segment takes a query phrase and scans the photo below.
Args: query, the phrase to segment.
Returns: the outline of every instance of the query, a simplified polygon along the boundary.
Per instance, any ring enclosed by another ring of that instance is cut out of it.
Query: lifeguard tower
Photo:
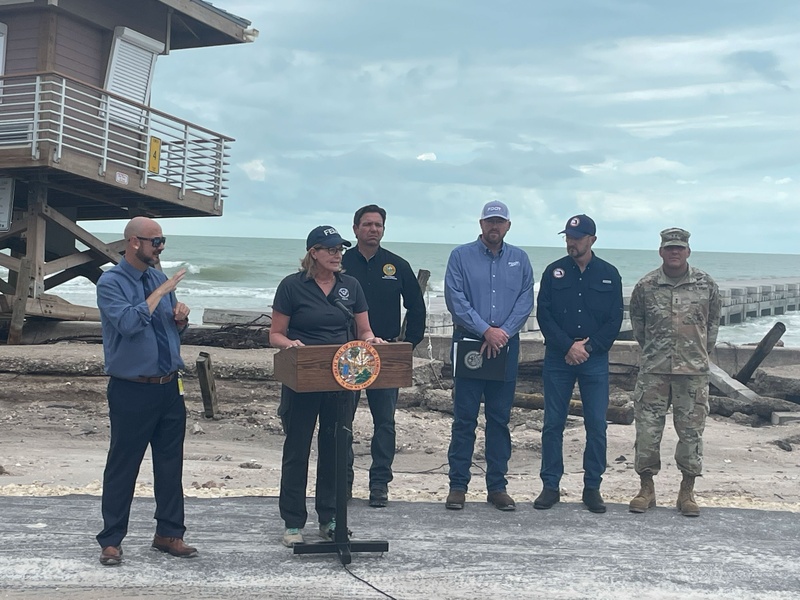
[[[119,262],[124,240],[106,244],[77,224],[81,221],[130,218],[140,215],[155,217],[219,216],[223,212],[231,138],[152,108],[149,101],[156,58],[174,50],[250,42],[258,35],[249,22],[201,0],[0,0],[0,265],[8,270],[7,280],[0,279],[0,317],[8,329],[8,344],[19,343],[26,316],[68,320],[99,320],[98,310],[68,303],[49,291],[78,276],[97,282],[104,264]]]

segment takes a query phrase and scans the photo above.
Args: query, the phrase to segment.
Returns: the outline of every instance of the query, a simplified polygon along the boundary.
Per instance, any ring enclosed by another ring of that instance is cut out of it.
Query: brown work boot
[[[516,508],[515,501],[509,496],[505,490],[496,491],[488,493],[487,497],[487,501],[500,511],[514,511]]]
[[[460,510],[464,508],[465,502],[465,490],[451,489],[446,499],[445,505],[447,509],[456,510]]]
[[[152,544],[152,548],[169,554],[176,557],[185,558],[197,557],[198,553],[197,549],[189,546],[185,544],[182,538],[174,537],[166,537],[155,534]]]
[[[108,546],[102,548],[99,560],[102,565],[107,566],[115,566],[121,564],[123,552],[121,546]]]
[[[693,494],[695,476],[684,473],[680,488],[676,505],[681,514],[688,517],[697,517],[700,513],[699,507],[695,501]]]
[[[633,513],[645,513],[648,509],[656,506],[656,500],[653,477],[652,473],[646,472],[640,474],[641,483],[641,487],[637,495],[633,498],[629,504],[629,511]]]

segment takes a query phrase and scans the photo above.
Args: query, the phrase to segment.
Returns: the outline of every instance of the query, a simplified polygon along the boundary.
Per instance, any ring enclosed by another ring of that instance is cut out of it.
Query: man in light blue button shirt
[[[503,381],[454,377],[454,418],[448,455],[450,488],[445,507],[454,510],[463,509],[469,482],[479,408],[483,396],[486,422],[485,441],[487,501],[500,510],[515,510],[515,501],[507,494],[507,466],[512,451],[508,424],[515,391],[519,350],[519,333],[533,310],[533,272],[527,253],[503,241],[511,225],[509,210],[503,202],[491,201],[484,206],[480,220],[481,234],[476,241],[455,248],[450,255],[445,276],[445,299],[454,324],[453,343],[466,339],[482,340],[480,352],[487,359],[494,359],[502,353],[508,353]]]
[[[197,549],[184,543],[184,508],[182,474],[186,415],[180,371],[184,366],[180,353],[180,334],[188,323],[189,308],[175,297],[175,289],[186,274],[183,268],[169,278],[156,267],[167,242],[161,228],[154,220],[140,216],[129,221],[124,232],[126,246],[124,258],[101,276],[97,284],[97,301],[101,317],[106,373],[110,376],[107,390],[110,424],[110,445],[103,479],[102,512],[104,527],[96,538],[101,548],[100,563],[108,567],[122,563],[121,543],[127,534],[131,507],[138,473],[148,445],[152,455],[156,529],[151,547],[181,558],[197,557]]]

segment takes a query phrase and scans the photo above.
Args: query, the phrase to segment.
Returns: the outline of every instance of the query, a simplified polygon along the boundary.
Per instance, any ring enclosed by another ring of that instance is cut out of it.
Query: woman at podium
[[[332,226],[318,226],[309,233],[306,244],[307,252],[301,263],[300,272],[285,277],[278,286],[274,300],[269,339],[271,347],[282,349],[306,345],[343,344],[356,338],[372,343],[384,341],[374,337],[370,327],[365,297],[358,280],[341,272],[342,248],[351,246]],[[283,385],[282,389],[283,421],[286,435],[283,449],[279,507],[285,527],[282,543],[288,547],[304,542],[303,531],[307,520],[306,495],[309,459],[312,439],[319,417],[318,452],[315,504],[319,525],[319,536],[326,540],[333,539],[335,528],[335,432],[338,395],[344,392],[316,392],[298,393]]]

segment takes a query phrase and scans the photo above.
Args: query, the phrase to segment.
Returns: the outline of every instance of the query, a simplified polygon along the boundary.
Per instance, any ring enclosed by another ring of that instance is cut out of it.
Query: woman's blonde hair
[[[318,269],[317,264],[311,253],[310,248],[307,253],[303,259],[301,259],[300,267],[300,271],[304,273],[306,277],[310,279],[315,277],[317,273]]]

